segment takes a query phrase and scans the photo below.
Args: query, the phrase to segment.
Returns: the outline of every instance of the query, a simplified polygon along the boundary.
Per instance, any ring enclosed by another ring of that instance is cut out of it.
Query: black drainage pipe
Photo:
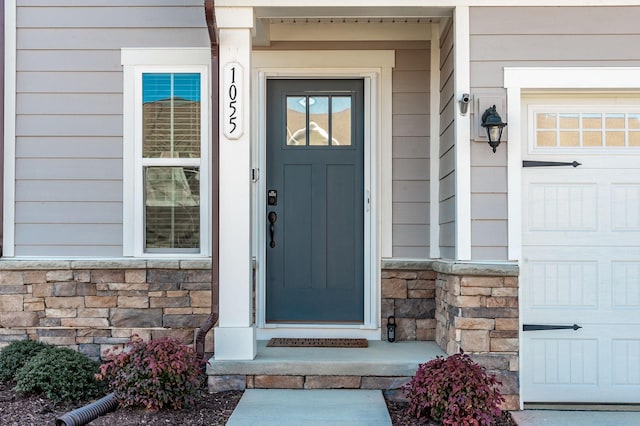
[[[118,405],[118,401],[112,392],[104,397],[94,402],[65,414],[55,419],[56,426],[83,426],[101,416],[117,409]]]

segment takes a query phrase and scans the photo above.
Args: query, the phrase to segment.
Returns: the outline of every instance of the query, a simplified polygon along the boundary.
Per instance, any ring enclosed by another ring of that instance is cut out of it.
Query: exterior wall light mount
[[[487,135],[489,144],[495,154],[496,148],[500,145],[503,130],[507,123],[503,123],[499,114],[497,113],[495,104],[485,110],[482,116],[482,122],[481,126],[485,128]]]

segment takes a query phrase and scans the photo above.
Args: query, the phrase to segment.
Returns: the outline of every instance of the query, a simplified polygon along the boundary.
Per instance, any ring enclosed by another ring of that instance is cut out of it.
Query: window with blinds
[[[176,252],[199,252],[201,239],[200,230],[201,205],[200,200],[200,164],[202,139],[201,124],[201,73],[142,73],[142,159],[144,192],[145,252],[151,253]]]

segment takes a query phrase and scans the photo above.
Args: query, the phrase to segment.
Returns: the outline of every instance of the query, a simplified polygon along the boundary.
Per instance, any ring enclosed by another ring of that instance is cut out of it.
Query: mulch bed
[[[164,410],[157,413],[142,409],[122,408],[92,421],[89,425],[96,426],[129,425],[142,425],[157,426],[162,425],[205,426],[224,426],[242,396],[242,392],[234,391],[210,394],[203,388],[196,407],[184,410]],[[53,425],[57,417],[81,406],[69,404],[55,404],[48,400],[37,396],[23,397],[17,395],[11,388],[11,384],[0,384],[0,425],[7,426],[32,426]],[[418,421],[406,415],[406,404],[387,400],[387,406],[394,426],[439,426],[438,422]],[[509,413],[505,412],[495,426],[516,426]]]

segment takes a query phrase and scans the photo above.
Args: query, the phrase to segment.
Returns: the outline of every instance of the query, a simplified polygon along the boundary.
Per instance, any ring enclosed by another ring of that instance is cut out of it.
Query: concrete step
[[[391,420],[381,391],[371,390],[296,390],[252,389],[245,391],[238,405],[229,420],[227,426],[287,425],[306,426],[318,425],[383,426],[391,426]]]
[[[414,341],[390,343],[383,341],[369,341],[369,348],[310,348],[288,347],[266,347],[266,341],[258,341],[256,359],[241,361],[233,360],[210,360],[207,367],[207,375],[218,375],[240,374],[249,375],[360,375],[401,376],[414,374],[419,364],[446,354],[432,341]]]
[[[242,390],[246,388],[339,388],[362,389],[398,389],[414,374],[420,364],[446,354],[433,342],[402,342],[390,343],[382,341],[370,341],[368,348],[309,348],[287,347],[266,347],[266,341],[259,341],[256,359],[247,361],[227,360],[211,360],[206,368],[209,379],[209,388],[211,392],[230,390]]]

